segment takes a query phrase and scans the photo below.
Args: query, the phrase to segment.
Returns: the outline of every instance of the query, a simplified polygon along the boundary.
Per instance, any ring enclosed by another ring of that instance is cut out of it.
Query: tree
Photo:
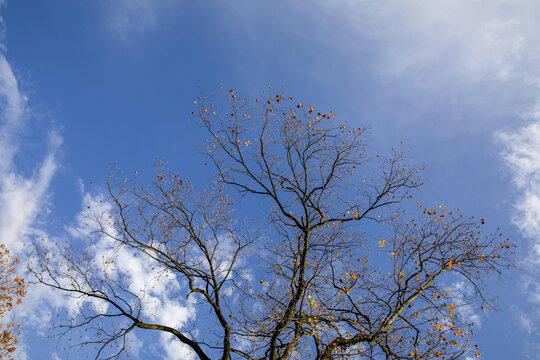
[[[15,274],[16,270],[16,266],[19,262],[19,258],[12,258],[10,252],[4,244],[0,244],[0,319],[4,319],[8,313],[12,310],[13,306],[21,303],[26,292],[23,279]],[[5,359],[12,359],[11,354],[16,350],[15,346],[17,342],[17,336],[19,332],[20,325],[10,321],[6,324],[0,323],[0,358]]]
[[[217,181],[197,194],[192,184],[160,166],[151,187],[138,186],[114,167],[109,173],[106,188],[108,205],[93,213],[97,234],[114,244],[114,250],[96,265],[96,248],[68,247],[59,251],[38,249],[38,265],[31,270],[39,281],[86,302],[62,328],[68,335],[81,328],[96,332],[92,337],[84,336],[79,345],[98,345],[97,357],[117,358],[125,351],[126,336],[133,330],[155,330],[171,334],[201,359],[439,359],[458,359],[471,352],[480,355],[470,342],[473,324],[470,315],[472,307],[485,308],[490,304],[485,291],[486,278],[512,267],[512,244],[499,233],[486,236],[480,229],[485,220],[468,218],[441,205],[429,209],[408,201],[420,185],[419,169],[410,164],[405,151],[393,150],[390,156],[370,155],[363,130],[335,121],[335,113],[319,111],[280,95],[249,102],[232,91],[222,96],[199,99],[196,114],[209,134],[205,149],[210,165],[217,169]],[[148,308],[149,282],[137,288],[114,266],[123,250],[151,265],[156,277],[181,281],[184,296],[197,311],[197,316],[178,327],[155,321]],[[252,216],[250,224],[239,221],[241,210]]]

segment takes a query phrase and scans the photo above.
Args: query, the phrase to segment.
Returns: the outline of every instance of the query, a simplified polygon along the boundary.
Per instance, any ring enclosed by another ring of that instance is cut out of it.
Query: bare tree
[[[197,317],[179,327],[153,322],[144,308],[148,285],[138,290],[105,265],[96,266],[93,247],[46,252],[38,247],[38,263],[31,269],[38,281],[63,291],[76,298],[106,304],[101,307],[88,303],[62,328],[68,335],[78,328],[94,329],[97,337],[81,339],[80,345],[98,344],[97,358],[117,358],[124,352],[126,335],[134,329],[156,330],[172,334],[201,359],[391,359],[458,359],[478,350],[469,344],[473,323],[470,310],[488,306],[484,279],[511,267],[512,245],[499,234],[485,235],[479,230],[484,221],[467,218],[441,205],[428,209],[406,201],[420,184],[417,169],[409,163],[405,152],[393,150],[390,156],[369,155],[362,129],[335,122],[334,113],[321,112],[280,95],[250,102],[231,91],[221,97],[200,99],[196,114],[209,134],[205,151],[219,178],[213,186],[195,194],[190,183],[160,168],[151,188],[138,187],[113,169],[106,180],[109,207],[96,214],[97,233],[113,242],[117,249],[127,249],[153,266],[157,273],[185,282],[185,296],[197,310]],[[248,227],[238,220],[239,210],[254,215]],[[114,263],[114,254],[105,262]]]

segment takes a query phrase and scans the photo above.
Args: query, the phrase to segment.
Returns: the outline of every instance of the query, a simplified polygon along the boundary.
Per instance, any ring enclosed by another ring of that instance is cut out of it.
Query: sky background
[[[532,0],[346,1],[246,1],[114,0],[78,1],[65,0],[45,1],[0,1],[2,22],[0,57],[0,240],[15,252],[22,254],[32,238],[62,239],[79,234],[81,211],[100,197],[90,182],[103,182],[109,166],[118,161],[124,170],[139,170],[143,177],[154,172],[153,160],[167,160],[170,167],[196,182],[209,180],[196,146],[203,141],[205,135],[196,120],[188,120],[196,96],[218,92],[220,87],[237,90],[241,96],[256,96],[269,87],[318,108],[336,111],[338,119],[348,120],[353,126],[366,127],[370,146],[383,153],[402,143],[416,163],[425,165],[425,185],[419,197],[424,204],[460,207],[464,214],[487,218],[490,226],[499,227],[519,246],[518,255],[522,270],[491,284],[492,294],[498,296],[498,311],[478,312],[481,322],[475,337],[485,359],[540,359],[540,279],[540,110],[540,3]],[[55,315],[74,305],[56,293],[43,289],[31,289],[22,306],[14,310],[24,326],[16,359],[68,359],[47,336],[49,312]],[[162,358],[155,352],[143,353],[135,344],[131,353],[136,358]],[[180,353],[167,339],[161,339],[169,359]],[[172,305],[171,298],[161,298],[162,303]],[[187,305],[177,312],[186,315]]]

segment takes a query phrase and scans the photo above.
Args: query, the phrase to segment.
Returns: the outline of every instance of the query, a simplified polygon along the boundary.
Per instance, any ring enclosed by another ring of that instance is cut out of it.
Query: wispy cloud
[[[521,309],[517,307],[513,306],[511,310],[519,326],[523,331],[529,335],[531,335],[536,329],[535,321],[535,317],[528,313],[526,313]]]
[[[28,101],[20,89],[18,82],[11,67],[4,54],[0,54],[0,177],[0,241],[4,243],[15,252],[20,252],[24,246],[27,236],[31,233],[33,224],[38,214],[43,212],[46,202],[48,188],[57,167],[55,156],[62,139],[54,130],[49,133],[49,145],[44,158],[36,163],[33,173],[29,176],[23,175],[18,169],[18,164],[14,160],[15,156],[20,150],[19,138],[30,120],[28,116]]]
[[[511,170],[513,181],[518,192],[518,196],[514,203],[515,209],[513,221],[520,230],[527,236],[534,240],[534,254],[530,260],[536,263],[540,263],[540,117],[535,116],[529,124],[518,130],[513,132],[500,132],[496,135],[504,145],[505,149],[503,153],[503,157]]]
[[[540,10],[540,3],[521,0],[510,2],[503,0],[496,0],[488,2],[463,0],[428,2],[417,0],[398,2],[351,1],[323,2],[321,6],[326,9],[325,14],[334,14],[348,20],[347,25],[361,38],[373,43],[377,59],[376,65],[381,74],[396,76],[408,73],[425,73],[425,79],[441,84],[441,80],[478,80],[487,78],[508,79],[514,76],[530,78],[532,70],[536,76],[539,69],[533,60],[540,55],[540,25],[537,20]]]
[[[525,311],[516,306],[513,310],[517,324],[522,331],[529,335],[538,335],[538,329],[536,325],[540,320],[540,286],[538,265],[540,264],[540,115],[536,110],[528,115],[529,123],[518,130],[497,133],[497,137],[505,147],[503,157],[510,171],[517,195],[513,203],[514,208],[512,220],[517,227],[531,242],[525,245],[528,256],[520,262],[525,269],[526,275],[521,276],[521,287],[527,301],[536,307],[531,310]],[[536,353],[539,345],[536,340],[526,341],[528,355]]]
[[[152,31],[170,15],[179,10],[179,6],[182,0],[114,0],[105,2],[104,11],[106,27],[117,37],[122,40],[127,41],[133,38],[147,33]]]

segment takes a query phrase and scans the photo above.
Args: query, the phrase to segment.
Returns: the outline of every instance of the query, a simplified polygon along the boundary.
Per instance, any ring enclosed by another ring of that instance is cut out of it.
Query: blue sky
[[[540,288],[537,266],[540,256],[540,6],[536,1],[387,1],[247,1],[99,0],[91,2],[18,0],[0,2],[3,24],[0,54],[0,228],[3,242],[20,254],[33,237],[65,238],[76,233],[79,213],[99,195],[88,183],[103,181],[108,167],[117,160],[123,169],[152,174],[154,160],[167,160],[170,167],[196,182],[209,178],[196,149],[205,136],[196,120],[188,120],[197,96],[231,88],[246,96],[258,95],[269,86],[317,107],[335,111],[338,117],[367,128],[370,145],[382,153],[402,142],[417,163],[426,165],[424,190],[420,195],[422,202],[460,207],[465,214],[487,217],[490,225],[499,227],[519,245],[522,272],[492,283],[492,293],[499,297],[497,312],[478,313],[482,322],[475,336],[485,359],[537,358],[540,347]],[[34,289],[16,312],[24,325],[18,359],[68,358],[55,347],[57,342],[46,338],[48,311],[54,314],[74,305],[46,289]]]

